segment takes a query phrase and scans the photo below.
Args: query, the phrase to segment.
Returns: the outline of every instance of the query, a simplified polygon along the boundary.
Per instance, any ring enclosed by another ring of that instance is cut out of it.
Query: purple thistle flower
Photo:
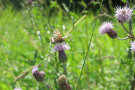
[[[55,50],[53,51],[61,51],[70,49],[69,45],[65,43],[57,43],[53,49]]]
[[[103,34],[104,34],[113,29],[113,24],[110,22],[104,22],[99,28],[99,32]]]
[[[133,9],[127,7],[121,8],[122,7],[118,7],[116,8],[116,12],[115,16],[119,21],[119,22],[123,23],[127,21],[129,21],[130,17],[131,19]]]
[[[38,67],[33,67],[32,73],[35,78],[38,82],[42,82],[44,80],[45,74],[43,71],[38,72],[40,71],[38,71]]]
[[[53,50],[54,48],[54,51],[58,51],[59,53],[59,58],[60,62],[64,63],[65,62],[67,61],[67,57],[65,51],[63,50],[67,50],[70,49],[69,45],[65,43],[58,43],[54,46]]]
[[[131,42],[131,49],[134,53],[135,51],[135,41]]]

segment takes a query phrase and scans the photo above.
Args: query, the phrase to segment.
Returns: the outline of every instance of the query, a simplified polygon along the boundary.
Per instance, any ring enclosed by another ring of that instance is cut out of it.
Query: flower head
[[[131,42],[131,49],[134,53],[135,51],[135,41],[133,42]]]
[[[65,75],[61,75],[58,80],[58,82],[62,90],[71,90],[71,86],[68,84],[67,79]]]
[[[104,22],[99,28],[99,32],[103,34],[104,34],[113,29],[113,24],[110,22]]]
[[[38,67],[33,67],[32,73],[35,78],[38,82],[42,82],[44,79],[45,73],[42,71],[39,72],[38,69]]]
[[[115,16],[119,21],[119,22],[123,23],[124,22],[129,21],[129,20],[131,17],[133,9],[127,7],[121,8],[122,7],[118,7],[116,8],[116,12]]]
[[[70,49],[69,45],[65,43],[58,43],[54,46],[53,50],[54,48],[54,51],[62,51]]]
[[[65,75],[61,75],[58,80],[59,85],[61,86],[67,83],[67,80]]]

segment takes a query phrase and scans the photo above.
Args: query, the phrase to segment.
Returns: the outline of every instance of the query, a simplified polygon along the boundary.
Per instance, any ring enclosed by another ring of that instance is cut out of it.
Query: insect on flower
[[[63,37],[62,36],[60,32],[58,31],[60,30],[55,30],[53,33],[52,37],[50,39],[51,42],[54,43],[60,43],[65,41],[65,39],[70,35],[67,35]]]

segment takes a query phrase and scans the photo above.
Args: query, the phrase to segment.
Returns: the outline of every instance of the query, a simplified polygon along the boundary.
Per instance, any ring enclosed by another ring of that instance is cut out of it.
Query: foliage
[[[18,11],[14,10],[12,6],[8,6],[5,10],[2,10],[0,16],[0,38],[1,36],[0,45],[0,61],[1,65],[0,72],[1,70],[0,79],[0,90],[11,90],[16,87],[20,87],[24,90],[33,90],[37,89],[42,90],[46,90],[48,89],[44,84],[38,83],[34,78],[30,72],[24,79],[20,80],[16,83],[14,82],[15,78],[23,72],[29,69],[34,65],[41,64],[41,69],[46,73],[45,80],[49,85],[55,89],[58,89],[57,79],[63,72],[62,64],[60,64],[56,53],[51,54],[50,62],[47,64],[48,60],[48,56],[50,55],[52,47],[50,43],[49,39],[54,29],[59,29],[63,36],[74,24],[82,15],[81,13],[68,12],[65,4],[65,9],[60,8],[60,6],[55,2],[50,5],[50,7],[45,9],[38,7],[38,3],[35,2],[34,5],[28,6],[30,5],[21,4],[24,6],[22,10]],[[79,84],[79,90],[86,89],[88,90],[93,89],[130,89],[130,83],[129,79],[133,80],[133,77],[130,76],[130,64],[133,65],[132,60],[128,56],[127,50],[129,49],[130,41],[120,41],[103,36],[98,33],[98,29],[100,25],[106,18],[115,21],[117,21],[112,18],[108,17],[101,19],[94,15],[92,11],[88,11],[87,17],[80,22],[76,27],[74,27],[69,38],[66,39],[66,42],[68,42],[71,48],[70,50],[66,51],[68,57],[67,66],[68,75],[67,76],[68,81],[74,90],[78,80],[81,70],[83,59],[87,50],[89,39],[90,39],[95,20],[98,20],[92,41],[92,44],[86,62],[80,83]],[[126,33],[121,30],[123,30],[119,23],[115,23],[115,29],[118,33],[120,37],[126,36]],[[80,3],[85,6],[84,2]],[[128,28],[128,25],[125,26]],[[134,21],[133,26],[134,28]]]

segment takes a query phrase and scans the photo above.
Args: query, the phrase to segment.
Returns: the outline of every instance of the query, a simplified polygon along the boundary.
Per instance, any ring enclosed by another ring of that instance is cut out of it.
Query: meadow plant
[[[132,29],[132,25],[131,21],[134,9],[129,7],[129,0],[127,0],[127,2],[126,6],[122,7],[118,7],[114,10],[116,10],[115,13],[114,17],[116,17],[116,18],[123,28],[124,30],[128,35],[127,37],[120,39],[122,38],[119,38],[116,31],[112,30],[114,28],[112,23],[110,22],[104,22],[99,28],[99,33],[106,34],[108,34],[110,37],[111,38],[115,39],[116,38],[119,40],[125,40],[130,39],[132,40],[131,45],[129,49],[129,51],[133,51],[135,57],[135,40],[134,42],[135,37],[134,36],[132,31],[131,33]],[[131,90],[134,90],[135,86],[135,81],[133,81],[135,80],[131,81]],[[133,73],[132,67],[134,67],[130,64],[131,69],[130,74],[132,78],[132,75],[135,79],[135,73]],[[129,22],[129,24],[130,30],[129,30],[125,27],[123,23],[127,23],[125,22]],[[131,52],[130,54],[132,54]]]
[[[38,68],[36,65],[35,67],[33,67],[32,73],[35,78],[38,82],[42,82],[44,80],[45,74],[43,71],[40,71],[39,73]]]

